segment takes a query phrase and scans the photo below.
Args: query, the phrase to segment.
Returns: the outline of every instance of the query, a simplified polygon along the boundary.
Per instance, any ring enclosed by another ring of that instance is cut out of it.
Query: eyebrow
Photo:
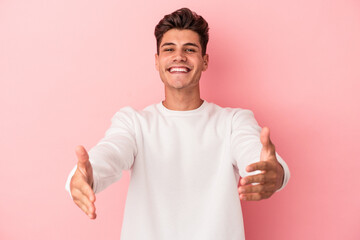
[[[177,45],[171,42],[165,42],[165,43],[161,45],[161,48],[165,46],[170,46]],[[194,43],[188,42],[189,43],[185,43],[184,46],[193,46],[199,48],[200,48],[198,45]]]

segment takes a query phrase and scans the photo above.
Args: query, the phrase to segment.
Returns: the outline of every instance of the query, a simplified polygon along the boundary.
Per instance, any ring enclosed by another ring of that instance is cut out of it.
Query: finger
[[[87,206],[87,205],[82,202],[78,200],[74,200],[74,201],[78,206],[89,218],[94,219],[96,218],[96,209],[94,205]]]
[[[90,162],[89,161],[89,156],[86,150],[83,146],[79,145],[80,146],[77,146],[75,150],[78,160],[78,166],[83,168],[86,169],[86,163]]]
[[[238,190],[239,194],[252,193],[259,193],[264,191],[265,189],[264,185],[260,184],[256,184],[258,185],[248,185],[239,187]]]
[[[88,210],[87,214],[91,219],[95,219],[96,217],[96,210],[95,205],[91,203],[88,207],[87,205]]]
[[[94,192],[92,188],[86,183],[87,184],[82,184],[80,189],[81,193],[87,197],[91,202],[95,202],[96,201],[96,197]]]
[[[86,214],[89,214],[87,213],[88,211],[87,206],[82,202],[80,200],[76,199],[74,199],[75,204]]]
[[[269,198],[273,193],[271,192],[264,192],[262,193],[254,193],[244,194],[240,194],[240,200],[251,201],[258,201],[260,200]]]
[[[263,171],[262,173],[245,177],[241,179],[240,184],[243,185],[254,183],[276,183],[278,180],[279,179],[278,174],[272,171]]]
[[[247,185],[239,187],[238,190],[239,194],[254,193],[271,192],[272,192],[276,191],[275,184],[258,184],[254,185]]]
[[[95,206],[94,203],[96,201],[91,200],[88,196],[89,195],[84,194],[80,189],[74,189],[72,192],[73,199],[76,200],[80,201],[81,202],[87,206],[87,207],[94,206]]]
[[[88,215],[90,218],[91,219],[96,219],[97,215],[95,212],[94,214]]]
[[[265,161],[261,161],[254,163],[247,166],[246,169],[247,172],[252,172],[257,170],[264,171],[269,170],[271,164],[269,162]]]
[[[82,194],[79,192],[75,198],[73,199],[76,204],[81,208],[81,210],[91,218],[95,216],[96,215],[95,211],[96,212],[95,204],[88,199],[86,195]]]
[[[247,185],[253,183],[262,183],[266,182],[266,177],[264,173],[259,173],[261,174],[257,174],[255,175],[249,176],[242,178],[240,182],[242,186],[243,185]]]

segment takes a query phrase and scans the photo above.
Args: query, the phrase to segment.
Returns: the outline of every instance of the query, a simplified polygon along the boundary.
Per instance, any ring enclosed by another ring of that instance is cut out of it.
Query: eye
[[[171,48],[166,48],[162,51],[166,52],[170,52],[174,50]]]
[[[189,49],[185,49],[186,52],[195,52],[195,49],[187,48]]]

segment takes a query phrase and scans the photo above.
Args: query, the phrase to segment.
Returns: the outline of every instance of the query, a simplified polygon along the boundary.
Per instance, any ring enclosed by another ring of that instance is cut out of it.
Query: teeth
[[[186,72],[190,71],[186,68],[171,68],[170,70],[171,74],[173,72]]]

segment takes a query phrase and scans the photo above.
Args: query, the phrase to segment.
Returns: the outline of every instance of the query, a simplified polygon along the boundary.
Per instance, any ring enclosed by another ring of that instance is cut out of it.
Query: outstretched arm
[[[135,112],[132,108],[126,107],[117,112],[112,119],[112,123],[110,127],[103,138],[88,153],[83,146],[79,146],[75,149],[78,160],[77,164],[70,173],[65,184],[65,189],[70,193],[73,200],[91,219],[96,219],[95,206],[95,195],[107,187],[121,178],[123,170],[128,170],[132,168],[137,151],[133,118]]]

